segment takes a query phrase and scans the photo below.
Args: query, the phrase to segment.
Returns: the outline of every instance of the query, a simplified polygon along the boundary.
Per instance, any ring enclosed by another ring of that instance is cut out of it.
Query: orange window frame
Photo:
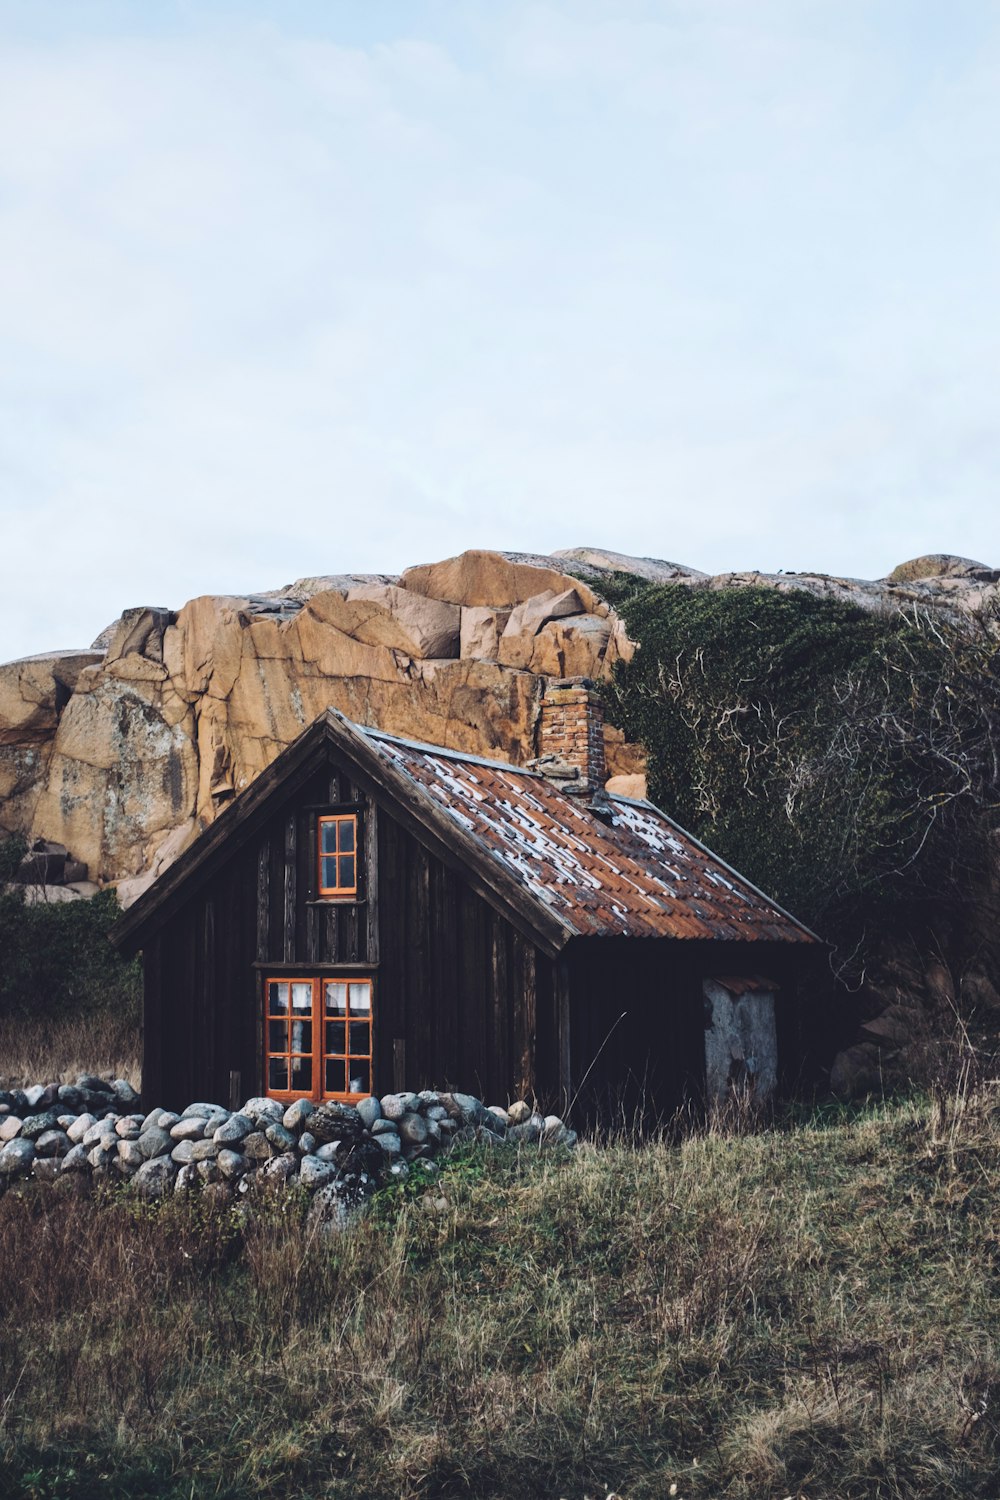
[[[297,1099],[355,1101],[373,1093],[373,980],[353,975],[300,977],[286,975],[266,978],[264,1001],[264,1095],[288,1102]]]
[[[358,891],[358,818],[357,813],[321,815],[317,821],[317,890],[320,897],[356,898]],[[329,883],[323,876],[333,873],[334,883]]]

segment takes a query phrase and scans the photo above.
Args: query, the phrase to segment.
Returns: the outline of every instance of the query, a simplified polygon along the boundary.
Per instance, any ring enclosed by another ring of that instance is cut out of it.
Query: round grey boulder
[[[457,1113],[463,1124],[475,1126],[482,1124],[487,1111],[481,1100],[473,1096],[457,1092],[453,1092],[441,1096],[441,1101],[450,1112]]]
[[[281,1121],[285,1108],[280,1101],[258,1096],[254,1096],[246,1101],[239,1112],[251,1119],[255,1126],[259,1129],[262,1121]]]
[[[219,1146],[229,1146],[242,1141],[253,1132],[254,1126],[249,1117],[240,1112],[236,1112],[216,1128],[212,1137]]]
[[[256,1162],[269,1160],[274,1153],[263,1131],[256,1130],[246,1137],[242,1143],[242,1151],[249,1160]]]
[[[95,1118],[91,1113],[87,1112],[77,1116],[73,1123],[67,1128],[67,1134],[71,1142],[75,1145],[82,1142],[87,1132],[96,1122]]]
[[[35,1143],[31,1140],[19,1137],[7,1142],[0,1151],[0,1175],[8,1177],[18,1175],[29,1170],[36,1154]]]
[[[196,1190],[201,1184],[197,1163],[186,1162],[182,1164],[177,1172],[174,1184],[174,1191],[179,1197]]]
[[[292,1153],[284,1153],[271,1159],[260,1169],[262,1177],[270,1184],[279,1185],[288,1183],[297,1173],[299,1162],[298,1157]]]
[[[299,1170],[299,1179],[305,1187],[311,1190],[324,1186],[336,1177],[337,1169],[333,1163],[321,1159],[313,1155],[304,1155],[301,1160]]]
[[[420,1114],[413,1112],[406,1112],[399,1122],[399,1136],[404,1146],[417,1147],[424,1145],[427,1141],[429,1134],[427,1121]]]
[[[58,1128],[58,1115],[51,1110],[46,1112],[28,1116],[22,1123],[20,1134],[25,1140],[34,1141],[46,1132]]]
[[[314,1194],[307,1218],[308,1226],[327,1235],[338,1234],[348,1227],[351,1215],[350,1207],[338,1189],[339,1185],[331,1184],[320,1188]]]
[[[208,1102],[196,1101],[185,1108],[181,1113],[181,1120],[196,1118],[207,1119],[219,1112],[228,1113],[228,1111],[222,1111],[221,1106]]]
[[[290,1104],[283,1114],[282,1123],[286,1130],[293,1131],[302,1128],[306,1121],[314,1112],[315,1106],[309,1099],[297,1099]]]
[[[364,1128],[370,1131],[374,1124],[382,1117],[382,1110],[378,1099],[373,1096],[360,1101],[356,1107]]]
[[[281,1123],[274,1121],[267,1126],[264,1133],[268,1142],[280,1152],[294,1151],[297,1144],[296,1138],[292,1132],[284,1127]]]
[[[221,1148],[217,1158],[217,1165],[223,1177],[230,1180],[237,1179],[246,1173],[249,1164],[244,1156],[239,1152],[225,1148]]]
[[[174,1143],[168,1131],[155,1127],[151,1127],[141,1133],[135,1143],[144,1160],[149,1160],[170,1153]]]
[[[161,1156],[145,1162],[139,1166],[132,1179],[133,1186],[143,1197],[152,1199],[162,1197],[173,1190],[175,1181],[178,1174],[177,1168],[169,1157]]]
[[[118,1144],[117,1151],[119,1163],[134,1170],[138,1169],[146,1160],[141,1151],[137,1141],[121,1140]]]
[[[349,1104],[332,1101],[319,1106],[309,1118],[309,1130],[315,1140],[321,1144],[337,1140],[352,1143],[358,1141],[364,1132],[364,1127],[357,1109]]]

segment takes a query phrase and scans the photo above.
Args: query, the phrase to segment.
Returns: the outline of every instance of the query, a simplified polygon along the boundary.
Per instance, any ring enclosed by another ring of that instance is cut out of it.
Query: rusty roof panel
[[[540,774],[372,733],[382,753],[426,792],[453,820],[507,867],[534,895],[578,935],[622,935],[712,940],[816,942],[816,937],[651,804],[610,796],[596,812],[585,797],[572,796]]]

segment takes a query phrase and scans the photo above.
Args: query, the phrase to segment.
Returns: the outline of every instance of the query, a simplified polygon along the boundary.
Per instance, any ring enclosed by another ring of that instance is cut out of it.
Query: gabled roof
[[[467,874],[473,887],[551,955],[575,936],[632,936],[701,940],[817,942],[816,936],[650,803],[613,796],[594,801],[570,794],[538,772],[402,739],[355,725],[330,708],[291,745],[131,907],[112,931],[115,944],[133,951],[258,828],[333,749],[365,788],[433,851]]]

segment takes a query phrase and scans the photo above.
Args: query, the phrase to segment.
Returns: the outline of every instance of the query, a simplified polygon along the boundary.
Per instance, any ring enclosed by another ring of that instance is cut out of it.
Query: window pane
[[[289,1087],[288,1076],[288,1066],[287,1059],[271,1057],[268,1063],[268,1087],[272,1090],[287,1091]]]
[[[345,1052],[346,1027],[344,1022],[326,1022],[325,1053],[341,1055]]]
[[[289,983],[281,982],[269,984],[269,1007],[272,1014],[287,1013],[289,1008]]]
[[[347,1014],[347,983],[339,981],[326,983],[326,1010],[328,1014],[341,1015]]]
[[[268,1052],[286,1052],[288,1048],[288,1022],[281,1020],[270,1020],[268,1024]]]
[[[370,1026],[367,1021],[351,1022],[349,1030],[349,1050],[352,1056],[360,1056],[367,1057],[370,1051]]]
[[[332,890],[336,888],[337,876],[337,861],[335,857],[324,855],[321,859],[321,885],[324,890]]]
[[[311,1011],[312,1005],[312,982],[300,982],[291,984],[293,1010],[304,1011]]]
[[[296,1090],[311,1091],[312,1085],[312,1057],[292,1058],[291,1064],[292,1088]]]
[[[312,1053],[312,1021],[295,1021],[292,1025],[292,1042],[291,1051],[295,1053]]]
[[[341,853],[349,853],[354,851],[355,845],[355,822],[354,817],[341,821],[340,828],[339,848]]]
[[[320,853],[335,853],[337,844],[337,823],[332,820],[325,820],[320,822]]]
[[[351,982],[349,987],[350,993],[350,1010],[352,1014],[369,1014],[371,1009],[371,984],[367,982]]]
[[[355,1094],[366,1094],[370,1092],[370,1073],[369,1064],[352,1060],[349,1069],[350,1074],[348,1092]]]
[[[338,858],[339,874],[338,888],[345,890],[353,890],[355,886],[355,855],[346,855]]]
[[[327,1060],[325,1064],[325,1093],[340,1093],[345,1092],[345,1063],[340,1060]]]

